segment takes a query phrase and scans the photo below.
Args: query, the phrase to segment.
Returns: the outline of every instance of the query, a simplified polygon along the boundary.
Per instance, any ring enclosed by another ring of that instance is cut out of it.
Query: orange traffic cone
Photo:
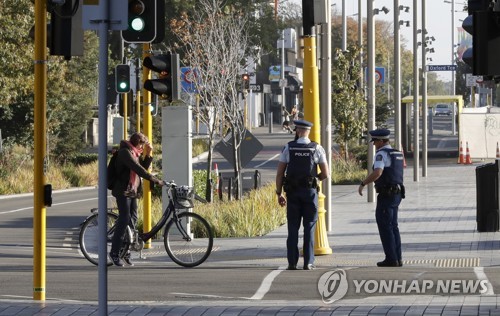
[[[459,153],[459,158],[457,162],[459,164],[464,164],[465,162],[464,158],[464,154],[463,150],[462,141],[460,142]]]
[[[499,142],[497,142],[496,153],[496,158],[500,158],[500,155]]]
[[[468,145],[468,142],[466,142],[466,149],[465,164],[472,164],[471,158]]]

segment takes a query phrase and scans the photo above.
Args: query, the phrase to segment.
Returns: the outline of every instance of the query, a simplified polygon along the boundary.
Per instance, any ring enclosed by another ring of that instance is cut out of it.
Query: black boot
[[[120,258],[117,254],[114,254],[110,253],[109,255],[110,259],[115,266],[123,267],[124,265],[123,261]]]

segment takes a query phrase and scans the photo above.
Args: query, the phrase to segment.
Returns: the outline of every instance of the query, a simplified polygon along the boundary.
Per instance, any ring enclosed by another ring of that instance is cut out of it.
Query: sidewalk
[[[475,168],[482,163],[471,165],[431,165],[428,169],[428,177],[413,181],[413,165],[409,162],[405,172],[406,198],[402,202],[399,214],[400,229],[403,247],[403,269],[417,270],[422,267],[449,268],[491,268],[500,266],[500,232],[476,232],[476,183]],[[490,291],[487,295],[454,295],[450,296],[422,295],[377,296],[364,298],[342,299],[330,305],[322,304],[319,294],[318,301],[228,300],[166,302],[109,302],[109,315],[336,315],[500,315],[499,296]],[[366,188],[362,198],[357,192],[357,185],[334,185],[332,189],[332,230],[328,235],[328,242],[333,251],[332,255],[316,256],[316,265],[324,271],[337,268],[347,269],[359,267],[374,267],[383,255],[374,215],[375,203],[367,203]],[[265,266],[275,269],[286,264],[285,251],[286,225],[265,236],[256,238],[216,239],[217,250],[213,252],[207,263],[222,263],[226,265]],[[97,315],[97,302],[61,302],[47,301],[41,304],[33,301],[0,300],[0,315]]]

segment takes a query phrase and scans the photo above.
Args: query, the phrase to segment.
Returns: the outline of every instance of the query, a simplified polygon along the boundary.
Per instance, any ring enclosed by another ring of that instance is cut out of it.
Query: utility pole
[[[402,151],[401,138],[401,67],[400,36],[400,28],[399,17],[400,15],[399,0],[394,0],[394,22],[393,20],[394,28],[394,98],[395,120],[395,149]]]
[[[321,25],[322,34],[321,39],[321,52],[321,92],[320,96],[322,105],[320,115],[322,122],[321,138],[326,153],[328,165],[332,165],[331,153],[332,141],[332,131],[331,100],[331,88],[332,76],[331,67],[332,61],[331,54],[331,39],[332,35],[331,30],[331,14],[326,14],[327,21]],[[322,186],[325,196],[325,209],[327,210],[326,217],[327,232],[332,230],[332,210],[331,195],[332,191],[331,179],[326,179],[322,181]],[[326,0],[326,6],[330,12],[331,0]]]
[[[367,51],[368,60],[367,83],[368,81],[367,96],[367,120],[368,118],[367,126],[369,131],[375,129],[375,106],[376,102],[375,89],[375,23],[374,16],[373,1],[368,1],[367,8],[367,39],[368,53]],[[373,172],[374,146],[370,143],[368,143],[368,154],[367,161],[368,173]],[[374,202],[374,188],[373,183],[367,184],[367,202]]]

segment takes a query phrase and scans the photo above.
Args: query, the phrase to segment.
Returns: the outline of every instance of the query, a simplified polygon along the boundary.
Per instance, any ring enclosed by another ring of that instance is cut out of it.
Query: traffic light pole
[[[153,144],[152,133],[152,117],[150,109],[151,99],[151,92],[143,89],[143,100],[142,104],[144,104],[143,109],[143,134],[147,136],[151,144]],[[152,226],[151,223],[151,183],[148,181],[144,181],[143,208],[143,231],[150,231]],[[143,59],[151,55],[151,43],[143,44]],[[144,82],[149,79],[151,79],[151,71],[147,67],[143,67],[143,78]],[[145,248],[148,249],[151,247],[151,241],[145,242]],[[137,111],[139,112],[139,107]]]
[[[106,82],[108,69],[108,41],[109,19],[109,0],[103,0],[101,8],[103,16],[108,18],[99,21],[98,35],[99,39],[99,60],[98,67],[99,81],[98,108],[99,125],[98,126],[98,172],[99,176],[98,185],[98,223],[107,223],[107,199],[108,195],[107,184],[107,177],[102,175],[107,175],[107,140],[108,122],[107,118],[108,114],[107,109],[107,84],[101,84]],[[98,225],[98,310],[98,315],[103,316],[108,315],[107,301],[108,297],[107,289],[108,285],[107,274],[107,260],[108,256],[107,249],[107,225]]]
[[[123,96],[123,139],[128,139],[128,114],[129,116],[128,109],[128,93],[125,93]],[[123,57],[123,50],[124,42],[123,40],[121,42],[122,47],[121,49],[122,55]],[[123,58],[122,56],[123,62],[125,65],[127,62],[126,58]]]
[[[136,116],[136,132],[140,132],[140,128],[141,124],[140,123],[140,119],[141,115],[140,114],[141,94],[140,73],[140,62],[138,58],[136,61],[136,91],[136,112],[135,110]]]
[[[123,94],[123,105],[124,103],[123,112],[123,139],[128,139],[128,93],[124,93],[126,94]]]
[[[47,65],[47,54],[46,41],[47,35],[46,0],[35,0],[35,38],[34,71],[35,78],[34,87],[35,92],[34,101],[34,187],[33,244],[33,300],[45,300],[46,268],[46,210],[44,200],[44,188],[46,181],[44,166],[46,162],[46,111]]]
[[[316,62],[316,38],[312,31],[314,26],[313,0],[302,0],[303,16],[303,25],[304,35],[303,39],[304,47],[304,85],[303,89],[304,111],[305,119],[313,123],[313,126],[310,133],[310,140],[321,143],[320,127],[319,86],[319,74]],[[324,255],[331,254],[332,250],[329,246],[325,220],[326,211],[324,207],[325,197],[321,190],[321,184],[318,199],[318,219],[315,232],[315,246],[314,253],[317,255]]]

